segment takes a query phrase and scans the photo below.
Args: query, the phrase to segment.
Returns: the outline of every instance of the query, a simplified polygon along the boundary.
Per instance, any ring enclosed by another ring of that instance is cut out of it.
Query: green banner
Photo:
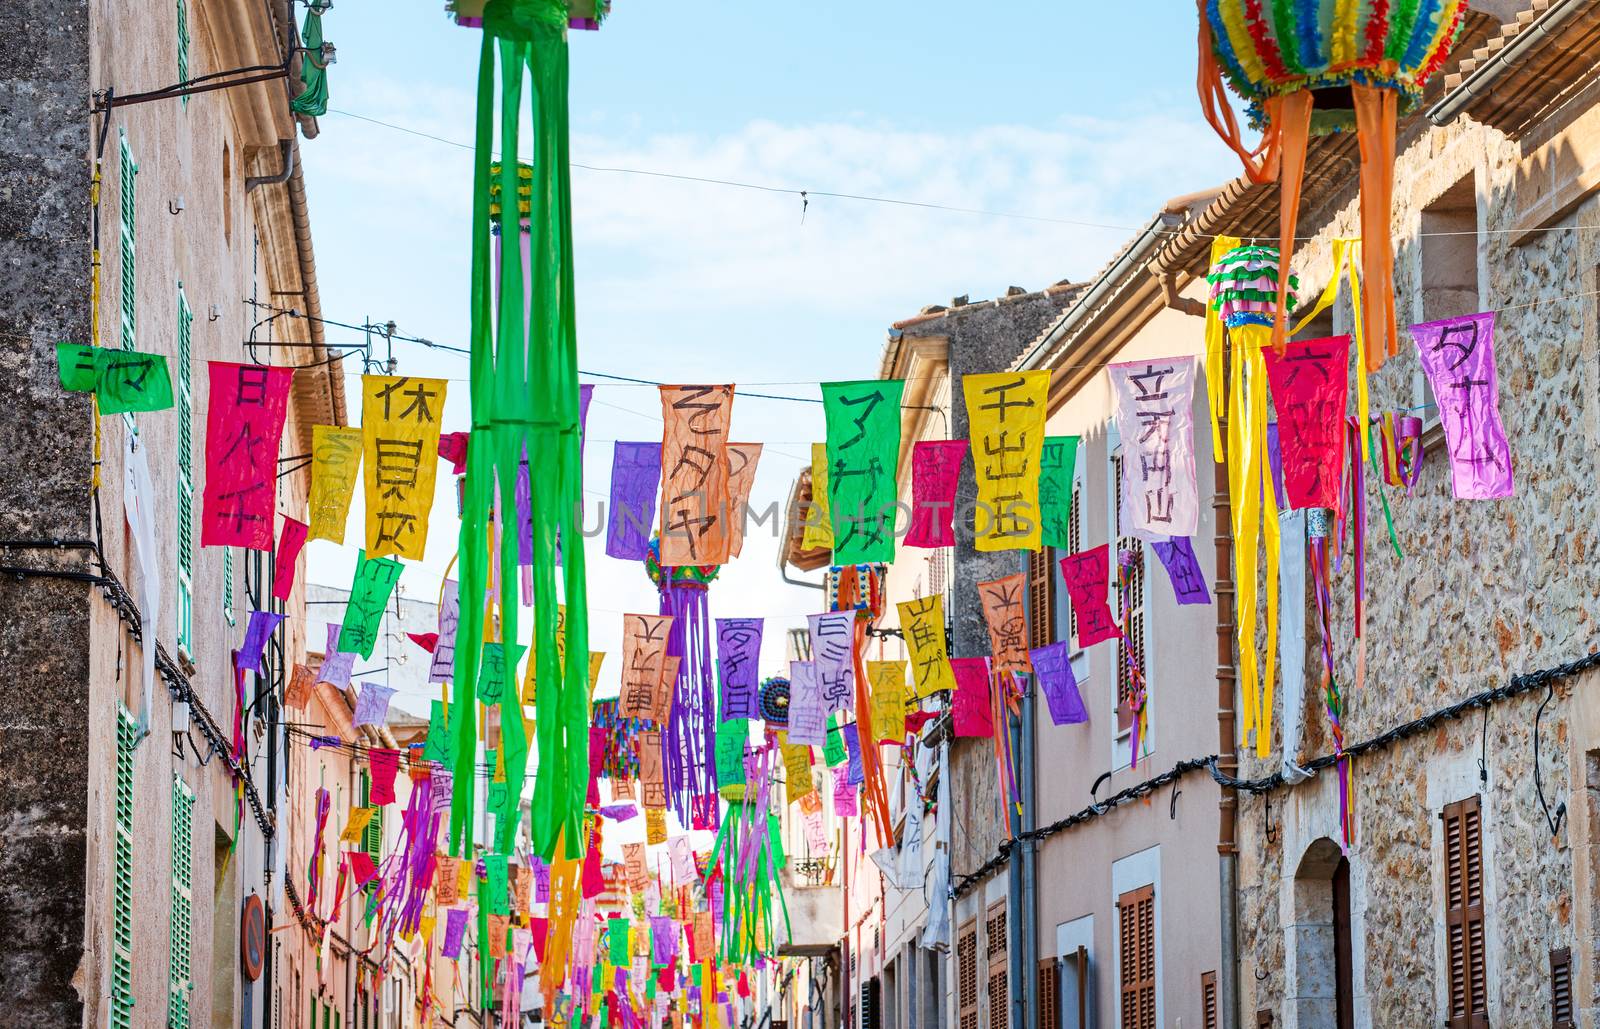
[[[115,414],[165,410],[174,406],[174,398],[166,356],[77,344],[59,343],[57,347],[58,372],[63,388],[70,391],[96,392],[101,414]]]
[[[838,722],[838,714],[831,716],[825,739],[824,750],[824,763],[829,767],[836,767],[846,762],[848,758],[847,748],[842,735],[842,730]]]
[[[630,940],[630,920],[623,917],[614,917],[609,920],[608,925],[609,960],[612,965],[618,968],[629,968],[631,961],[629,946]]]
[[[715,744],[715,767],[719,789],[747,784],[744,761],[749,734],[746,721],[741,720],[721,722],[717,728]]]
[[[446,765],[450,765],[450,740],[448,739],[445,715],[445,705],[442,699],[431,700],[429,725],[423,751],[424,760]]]
[[[401,562],[393,558],[368,559],[364,549],[358,552],[358,561],[337,647],[341,653],[356,653],[367,659],[372,656],[386,606],[402,570]]]
[[[827,431],[828,496],[834,537],[834,564],[886,563],[894,560],[897,492],[896,479],[901,439],[900,405],[904,384],[903,380],[863,380],[822,384]]]
[[[1070,519],[1076,458],[1079,441],[1078,436],[1046,436],[1043,441],[1039,490],[1042,525],[1041,536],[1043,545],[1070,550]]]

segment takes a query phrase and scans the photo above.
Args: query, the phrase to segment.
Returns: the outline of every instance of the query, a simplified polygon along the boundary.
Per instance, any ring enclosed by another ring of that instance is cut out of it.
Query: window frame
[[[977,919],[973,916],[959,927],[956,939],[956,979],[955,988],[957,1012],[957,1021],[955,1029],[980,1029],[979,992],[977,984]]]

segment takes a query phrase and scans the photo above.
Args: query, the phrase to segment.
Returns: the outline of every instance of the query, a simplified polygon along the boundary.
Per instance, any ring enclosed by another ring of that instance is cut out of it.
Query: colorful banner
[[[339,645],[343,632],[342,624],[326,624],[327,638],[320,666],[317,675],[317,682],[326,682],[340,689],[348,686],[357,654],[350,652],[341,652]]]
[[[716,620],[716,648],[721,690],[719,709],[719,721],[750,720],[759,718],[759,663],[763,631],[763,620],[759,618],[721,618]]]
[[[365,469],[366,549],[375,557],[394,555],[413,560],[423,559],[438,459],[438,445],[448,383],[441,379],[363,375],[363,430],[365,445]]]
[[[310,514],[310,539],[325,539],[341,544],[345,541],[347,519],[362,459],[363,447],[362,429],[322,425],[315,425],[312,430],[311,486],[308,505]]]
[[[812,443],[811,448],[811,500],[809,508],[801,512],[803,517],[802,550],[824,549],[831,550],[834,544],[832,521],[829,503],[829,481],[826,443]]]
[[[726,451],[734,389],[732,385],[660,386],[664,426],[662,452],[661,565],[668,566],[725,564],[729,558],[731,542],[729,527],[729,465]]]
[[[362,680],[359,691],[352,722],[357,726],[370,725],[381,726],[385,724],[391,699],[397,690]]]
[[[1410,329],[1436,400],[1452,464],[1454,494],[1457,499],[1496,499],[1515,495],[1511,453],[1498,408],[1497,370],[1494,349],[1495,312],[1485,312],[1461,318],[1413,325]]]
[[[933,595],[925,598],[899,603],[897,607],[901,629],[911,657],[916,698],[926,697],[936,692],[954,690],[956,686],[948,655],[942,595]]]
[[[954,546],[953,516],[961,466],[969,448],[968,440],[926,440],[914,443],[911,458],[912,482],[912,512],[909,530],[903,542],[906,547],[931,548]]]
[[[455,664],[455,645],[460,618],[459,591],[458,581],[448,578],[443,584],[438,611],[438,637],[432,655],[428,682],[447,682],[453,680]]]
[[[723,721],[717,728],[715,743],[716,778],[719,788],[724,789],[733,786],[743,786],[746,782],[744,764],[749,737],[747,724],[741,721]]]
[[[955,658],[950,661],[956,684],[952,705],[953,732],[957,738],[993,738],[994,728],[990,693],[991,687],[988,658]]]
[[[1053,725],[1057,726],[1087,722],[1089,718],[1071,665],[1068,641],[1063,640],[1030,651],[1030,657],[1040,690],[1045,696]]]
[[[1348,390],[1349,335],[1289,342],[1281,355],[1269,347],[1262,351],[1277,417],[1278,440],[1282,461],[1285,498],[1290,509],[1317,508],[1340,509],[1340,492],[1345,459],[1345,414]]]
[[[761,443],[727,443],[724,448],[729,470],[729,503],[728,512],[730,539],[730,557],[738,557],[742,551],[747,519],[749,498],[751,494],[763,447]]]
[[[662,471],[662,446],[658,442],[618,442],[614,444],[613,467],[610,488],[610,504],[606,548],[607,555],[620,560],[643,561],[649,556],[649,543],[656,512],[657,493]]]
[[[646,718],[656,708],[656,695],[661,686],[666,663],[667,649],[674,618],[668,615],[626,614],[624,618],[622,685],[619,712],[623,718]]]
[[[403,569],[400,561],[393,558],[369,558],[363,549],[358,554],[358,560],[338,642],[339,652],[347,654],[358,654],[365,659],[372,656],[385,608]]]
[[[788,711],[788,739],[793,745],[826,746],[829,711],[826,704],[816,662],[810,661],[791,661],[790,666],[790,701]]]
[[[309,666],[302,664],[295,664],[292,671],[291,678],[285,690],[284,703],[286,707],[302,710],[306,708],[317,681],[316,673],[311,670]]]
[[[63,388],[70,391],[95,392],[100,415],[166,410],[175,405],[167,359],[164,355],[148,354],[115,348],[61,343],[57,345],[58,370]]]
[[[299,555],[308,537],[308,525],[285,515],[274,560],[274,568],[272,596],[281,601],[288,601],[296,579],[296,567]]]
[[[1039,490],[1042,525],[1041,538],[1043,545],[1069,551],[1072,545],[1070,528],[1072,500],[1074,490],[1076,459],[1080,436],[1047,436],[1044,441],[1041,458],[1041,470]]]
[[[811,747],[784,742],[781,746],[785,767],[786,803],[791,804],[814,792],[816,788],[811,774],[812,760]]]
[[[887,563],[894,559],[897,488],[896,483],[900,443],[900,408],[904,380],[878,380],[822,383],[821,389],[824,399],[827,434],[828,498],[834,542],[833,564]]]
[[[809,616],[809,634],[816,673],[827,712],[854,709],[854,639],[856,615],[853,609]]]
[[[1169,541],[1157,541],[1150,544],[1167,572],[1179,605],[1210,604],[1211,598],[1202,569],[1188,537],[1175,537]]]
[[[963,376],[962,385],[967,412],[977,490],[974,528],[976,549],[981,552],[1038,549],[1041,539],[1039,480],[1050,377],[1048,370],[1005,372]]]
[[[209,361],[210,400],[206,426],[206,477],[203,498],[201,546],[230,546],[270,551],[275,523],[275,507],[279,449],[295,369]]]
[[[665,809],[668,801],[662,745],[662,733],[654,728],[640,732],[638,739],[638,749],[640,765],[641,805],[651,812]]]
[[[1119,638],[1122,632],[1115,622],[1107,603],[1109,580],[1109,543],[1062,558],[1060,564],[1064,580],[1078,624],[1078,647],[1085,648],[1109,639]]]
[[[879,742],[903,743],[906,733],[906,721],[907,703],[905,682],[907,661],[867,661],[866,671],[870,686],[870,712],[873,734]]]
[[[1021,572],[1000,579],[979,584],[978,590],[990,638],[995,672],[1005,674],[1024,674],[1032,671],[1027,649],[1028,629],[1025,607],[1027,589],[1026,576]]]
[[[1124,522],[1135,534],[1147,539],[1194,535],[1198,526],[1199,500],[1194,458],[1193,359],[1183,357],[1107,365],[1115,402],[1115,417],[1123,452],[1121,508]]]

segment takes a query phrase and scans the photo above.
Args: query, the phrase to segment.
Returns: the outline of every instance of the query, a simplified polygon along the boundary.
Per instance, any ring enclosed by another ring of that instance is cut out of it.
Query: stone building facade
[[[208,361],[249,361],[246,339],[301,343],[305,349],[254,349],[259,361],[309,366],[297,375],[281,454],[306,454],[312,424],[344,422],[343,370],[322,351],[320,326],[290,318],[259,328],[251,299],[318,312],[314,261],[295,148],[316,126],[289,113],[293,31],[287,4],[208,0],[151,6],[87,0],[62,4],[23,2],[0,49],[0,103],[8,130],[0,152],[0,322],[7,417],[0,441],[13,458],[0,474],[0,606],[0,657],[16,671],[0,689],[0,829],[0,910],[12,934],[0,958],[0,1026],[268,1025],[289,1002],[271,971],[284,937],[269,930],[296,917],[277,901],[285,866],[275,824],[286,795],[285,753],[275,694],[289,665],[305,652],[303,592],[273,604],[270,556],[198,545]],[[179,401],[175,410],[95,418],[89,395],[61,390],[54,345],[65,340],[166,355]],[[236,691],[229,663],[252,610],[273,606],[287,617],[268,649],[265,670]],[[124,462],[131,454],[150,468],[155,547],[142,574],[128,525]],[[198,76],[249,66],[290,68],[288,73],[223,90],[138,96]],[[240,972],[240,918],[254,901],[265,906],[265,969],[256,981]],[[308,473],[290,467],[278,482],[278,512],[304,517]],[[157,677],[145,724],[143,662],[156,651]],[[233,717],[242,703],[243,755],[234,758]],[[143,600],[151,577],[162,580],[158,606]],[[97,243],[99,296],[92,291]]]
[[[1285,761],[1308,765],[1334,748],[1320,694],[1320,634],[1313,622],[1304,653],[1289,655],[1305,674],[1284,680],[1277,696],[1272,757],[1240,760],[1252,790],[1239,799],[1241,1024],[1308,1027],[1593,1025],[1600,1012],[1595,969],[1597,789],[1600,747],[1594,664],[1600,573],[1594,559],[1600,407],[1596,367],[1600,122],[1594,91],[1595,14],[1588,4],[1541,4],[1504,29],[1478,27],[1470,57],[1427,97],[1427,114],[1403,121],[1395,175],[1396,303],[1401,352],[1370,378],[1371,412],[1423,411],[1427,456],[1413,491],[1379,484],[1370,468],[1365,477],[1365,684],[1357,690],[1353,563],[1348,552],[1331,577],[1334,674],[1346,697],[1345,746],[1365,745],[1353,764],[1354,843],[1342,854],[1338,781],[1328,767],[1296,785],[1285,784]],[[1512,447],[1516,496],[1486,501],[1455,499],[1446,451],[1407,325],[1495,310],[1500,412]],[[1331,274],[1331,240],[1359,235],[1352,140],[1316,144],[1293,265],[1305,292],[1318,290]],[[1249,235],[1277,215],[1271,194],[1236,183],[1166,248],[1155,270],[1184,277],[1203,274],[1208,232]],[[1305,337],[1351,331],[1348,294]],[[1285,620],[1313,618],[1310,592],[1285,596]],[[1304,530],[1285,533],[1286,553],[1304,554]],[[1548,679],[1516,676],[1584,661]],[[1395,540],[1388,539],[1383,504],[1392,512]]]

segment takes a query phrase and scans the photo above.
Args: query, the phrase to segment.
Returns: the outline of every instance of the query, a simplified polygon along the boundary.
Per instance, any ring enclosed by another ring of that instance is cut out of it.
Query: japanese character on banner
[[[375,557],[394,555],[413,560],[423,559],[438,461],[438,443],[448,383],[442,379],[367,375],[363,377],[363,428],[365,451],[366,548]]]
[[[815,661],[792,661],[790,665],[791,692],[788,713],[788,738],[792,743],[810,746],[826,745],[828,711]]]
[[[727,450],[734,387],[730,385],[676,385],[660,387],[664,426],[662,453],[661,565],[668,566],[724,564],[729,560],[732,538],[730,528],[730,469]]]
[[[763,447],[761,443],[727,443],[724,448],[729,470],[729,511],[730,557],[738,557],[742,551],[748,511],[748,502],[751,494]]]
[[[791,804],[814,792],[816,788],[811,775],[812,760],[811,746],[787,742],[787,734],[780,734],[781,746],[785,769],[786,802]]]
[[[810,479],[810,502],[800,504],[803,528],[801,549],[807,551],[819,549],[832,550],[834,543],[831,515],[829,503],[827,443],[812,443],[811,448]]]
[[[827,712],[839,710],[854,710],[854,680],[853,655],[856,613],[852,610],[809,615],[809,632],[816,673]]]
[[[900,442],[900,405],[904,384],[902,380],[876,380],[822,383],[827,428],[828,498],[833,534],[834,563],[839,565],[892,561],[895,552],[896,484]]]
[[[1197,531],[1199,506],[1193,443],[1193,359],[1184,357],[1111,364],[1108,368],[1114,395],[1116,422],[1124,453],[1121,504],[1124,523],[1132,526],[1134,533],[1146,539],[1193,535]]]
[[[1060,564],[1064,580],[1078,624],[1078,647],[1085,648],[1105,640],[1120,638],[1121,630],[1114,620],[1107,602],[1109,583],[1109,543],[1062,558]]]
[[[1282,459],[1284,496],[1289,509],[1317,508],[1340,509],[1340,496],[1345,459],[1345,415],[1348,391],[1348,356],[1351,339],[1346,335],[1287,343],[1281,355],[1271,348],[1261,350],[1276,411],[1279,447]]]
[[[969,448],[968,440],[924,440],[913,443],[911,462],[912,482],[912,511],[909,530],[903,542],[906,547],[929,548],[954,546],[953,516],[961,466]]]
[[[1179,605],[1209,604],[1211,599],[1204,575],[1189,537],[1175,537],[1168,541],[1155,541],[1151,545],[1167,572]]]
[[[341,544],[345,541],[347,520],[362,459],[363,437],[361,428],[315,425],[312,430],[311,484],[308,505],[310,514],[309,538],[330,540]]]
[[[824,823],[821,796],[814,790],[800,798],[801,816],[808,850],[811,857],[818,858],[827,855],[830,849]]]
[[[899,744],[905,741],[907,708],[905,682],[907,661],[867,661],[866,670],[870,685],[870,707],[873,734],[881,741]]]
[[[946,630],[942,596],[935,594],[928,597],[899,603],[897,607],[901,628],[910,654],[916,697],[922,698],[937,692],[954,690],[956,685],[948,657]]]
[[[974,518],[975,548],[981,552],[1037,549],[1041,543],[1040,472],[1050,378],[1047,370],[966,375],[962,378],[977,490],[977,504]]]
[[[631,890],[642,895],[648,885],[649,877],[645,854],[645,843],[628,843],[623,845],[624,862],[626,878]]]
[[[624,616],[623,664],[619,714],[625,718],[648,718],[657,706],[656,693],[661,687],[666,664],[666,652],[674,618],[668,615],[629,614]]]
[[[721,688],[719,719],[724,722],[738,719],[751,720],[759,718],[759,663],[764,621],[759,618],[718,618],[716,622],[716,649]]]
[[[288,600],[295,584],[298,557],[308,537],[308,525],[293,518],[285,516],[274,561],[272,597],[282,601]]]
[[[638,748],[640,762],[641,804],[647,810],[647,814],[667,806],[667,792],[663,759],[662,736],[659,730],[651,729],[639,733]]]
[[[370,658],[374,650],[385,608],[401,573],[402,563],[392,558],[369,558],[365,551],[360,551],[338,643],[339,651]]]
[[[953,658],[951,664],[957,684],[952,703],[953,730],[956,737],[992,738],[995,730],[991,700],[991,678],[988,658]]]
[[[1041,541],[1046,546],[1068,549],[1072,546],[1070,524],[1079,436],[1046,436],[1041,457],[1040,502],[1042,524]]]
[[[857,790],[856,786],[850,782],[846,776],[835,774],[833,783],[834,787],[833,796],[835,814],[840,817],[857,817],[859,813]]]
[[[294,368],[220,362],[209,362],[210,403],[206,427],[206,479],[203,497],[201,546],[230,546],[270,551],[275,527],[277,465]]]
[[[428,682],[448,682],[454,679],[455,646],[460,617],[459,590],[458,582],[452,578],[444,581],[438,613],[438,637],[432,655]]]
[[[1497,371],[1494,348],[1495,313],[1490,311],[1459,318],[1413,325],[1410,330],[1435,396],[1451,460],[1454,496],[1458,499],[1496,499],[1515,495],[1511,451],[1499,413]]]
[[[115,348],[63,343],[56,344],[59,375],[63,388],[70,391],[94,391],[101,415],[165,410],[175,405],[167,359],[164,355],[149,354]]]
[[[1028,627],[1024,602],[1027,590],[1025,574],[1019,572],[1001,579],[979,584],[978,591],[990,637],[995,671],[1004,674],[1028,673],[1032,671],[1027,648]]]

